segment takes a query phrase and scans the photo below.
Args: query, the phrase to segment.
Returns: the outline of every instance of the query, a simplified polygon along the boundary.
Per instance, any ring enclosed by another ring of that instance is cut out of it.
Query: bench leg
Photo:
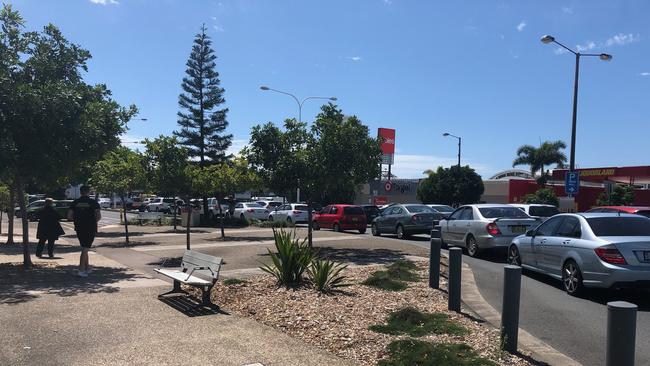
[[[174,288],[170,291],[159,295],[159,297],[162,296],[178,293],[187,294],[187,292],[183,290],[182,290],[180,282],[176,280],[174,280],[173,287]]]
[[[202,288],[202,300],[201,305],[204,306],[211,307],[215,305],[211,302],[211,300],[210,296],[212,287],[208,287],[206,288]]]

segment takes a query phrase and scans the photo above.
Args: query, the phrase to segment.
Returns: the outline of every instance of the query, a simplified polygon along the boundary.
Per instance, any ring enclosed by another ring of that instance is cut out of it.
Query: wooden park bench
[[[211,291],[218,279],[221,266],[223,262],[222,258],[216,257],[191,250],[186,250],[183,256],[180,269],[170,269],[162,268],[164,261],[161,267],[154,271],[158,273],[173,279],[174,281],[172,290],[158,296],[161,297],[171,294],[180,293],[188,294],[181,289],[181,284],[183,284],[202,289],[202,299],[201,306],[214,306],[211,301],[210,296]]]
[[[143,221],[158,221],[158,225],[162,225],[163,213],[161,212],[139,212],[138,215],[137,219],[138,219],[140,225],[142,225]]]

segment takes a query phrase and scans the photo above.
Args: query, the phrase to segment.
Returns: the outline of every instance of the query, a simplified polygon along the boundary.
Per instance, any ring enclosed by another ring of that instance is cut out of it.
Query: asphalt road
[[[520,311],[520,327],[584,365],[605,365],[607,314],[607,302],[621,300],[636,304],[639,308],[637,315],[636,356],[636,365],[650,365],[650,299],[650,290],[610,290],[592,290],[582,298],[571,297],[562,290],[560,282],[525,270],[522,279]],[[482,295],[489,304],[500,312],[502,304],[503,274],[506,252],[495,251],[486,254],[483,258],[477,260],[464,254],[463,259],[473,270],[476,282]],[[406,241],[414,245],[429,248],[429,242],[427,237],[422,236]]]

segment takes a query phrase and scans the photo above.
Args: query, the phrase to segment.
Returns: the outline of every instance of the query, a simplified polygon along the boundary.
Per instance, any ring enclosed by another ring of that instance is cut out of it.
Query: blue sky
[[[576,163],[579,167],[649,165],[647,152],[650,79],[650,3],[643,1],[457,1],[347,0],[309,1],[71,0],[61,1],[9,0],[26,20],[28,29],[40,28],[50,22],[56,24],[69,39],[92,52],[87,81],[107,84],[120,104],[136,104],[147,122],[131,122],[125,142],[170,133],[176,128],[177,99],[191,43],[201,24],[205,23],[213,40],[229,113],[229,132],[235,135],[234,150],[247,142],[252,125],[297,116],[296,103],[287,96],[259,90],[261,84],[303,96],[336,96],[345,114],[355,114],[375,132],[378,127],[396,128],[396,163],[393,170],[399,177],[419,177],[424,169],[456,163],[456,139],[441,137],[444,131],[463,137],[463,160],[485,176],[510,167],[517,147],[523,144],[538,144],[541,140],[570,139],[574,57],[538,40],[545,33],[566,44],[597,53],[606,52],[615,56],[611,63],[584,57],[581,64]],[[303,121],[311,121],[319,110],[319,101],[308,101],[303,110]]]

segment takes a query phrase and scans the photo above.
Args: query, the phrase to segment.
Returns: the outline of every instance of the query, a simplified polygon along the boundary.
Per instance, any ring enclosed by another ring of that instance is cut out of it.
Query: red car
[[[625,213],[636,214],[644,216],[650,218],[650,207],[640,206],[598,206],[600,207],[595,207],[585,212],[618,213],[616,212]]]
[[[321,228],[330,228],[338,232],[346,230],[358,230],[361,234],[365,233],[367,225],[367,220],[366,215],[362,207],[356,205],[338,204],[333,204],[325,207],[313,217],[313,229],[318,230]]]

